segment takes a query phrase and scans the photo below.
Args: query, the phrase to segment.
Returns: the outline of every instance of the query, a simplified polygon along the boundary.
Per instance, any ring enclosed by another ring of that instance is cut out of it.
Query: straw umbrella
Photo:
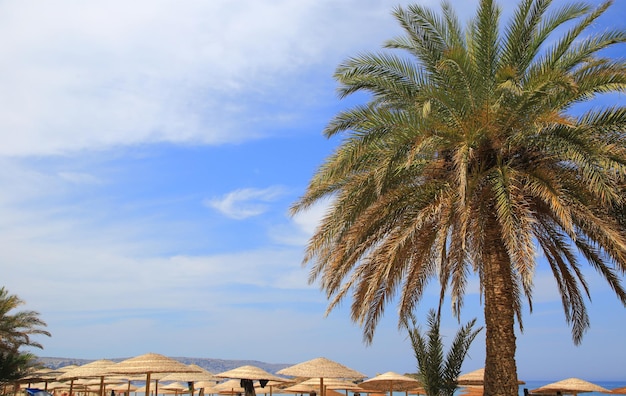
[[[287,381],[285,378],[279,377],[272,374],[258,367],[249,365],[245,365],[237,368],[216,374],[215,377],[226,378],[240,379],[245,392],[246,396],[255,396],[253,381],[258,380],[263,388],[270,380],[274,381],[283,382]]]
[[[389,396],[393,396],[393,390],[402,391],[406,391],[415,389],[422,385],[419,381],[413,378],[390,371],[359,383],[361,388],[382,391],[389,390]]]
[[[324,385],[326,389],[339,390],[351,390],[357,392],[365,391],[361,386],[349,380],[342,379],[338,378],[328,378],[324,381]],[[319,380],[316,378],[311,378],[297,384],[298,385],[307,385],[319,386]]]
[[[580,393],[591,392],[598,392],[609,393],[610,391],[605,388],[587,381],[577,378],[569,378],[564,380],[558,381],[530,391],[533,393],[553,393],[560,392],[563,394],[569,394],[576,395]]]
[[[103,396],[104,382],[104,378],[107,373],[108,368],[116,364],[113,361],[105,359],[101,359],[67,370],[57,377],[57,381],[70,380],[70,396],[72,393],[74,380],[82,378],[89,378],[100,377],[100,388],[99,395]]]
[[[42,368],[32,372],[22,379],[21,383],[22,382],[28,383],[30,385],[31,382],[37,382],[42,381],[44,384],[44,390],[47,391],[48,389],[48,382],[51,382],[55,380],[57,376],[63,373],[63,371],[50,369],[51,368]]]
[[[276,374],[313,378],[320,378],[320,388],[321,396],[324,396],[324,378],[346,378],[361,379],[366,377],[366,375],[333,361],[323,357],[320,357],[307,361],[279,370]]]
[[[484,368],[481,368],[474,371],[461,375],[457,379],[457,383],[462,386],[465,385],[477,385],[481,386],[484,385]]]
[[[188,386],[180,382],[174,382],[169,384],[160,386],[162,390],[164,390],[172,392],[178,395],[179,394],[187,393],[190,390]]]
[[[311,393],[320,391],[319,384],[315,386],[307,385],[309,386],[301,386],[300,383],[292,386],[282,389],[282,392],[287,393]],[[326,396],[344,396],[343,394],[332,389],[326,389]]]
[[[181,381],[190,383],[190,390],[191,396],[193,396],[195,391],[194,386],[194,382],[201,381],[214,381],[216,384],[219,379],[214,374],[203,368],[194,364],[189,365],[189,367],[198,370],[197,372],[190,372],[184,373],[180,372],[174,373],[169,374],[159,380],[164,381]]]
[[[367,392],[367,391],[358,385],[351,381],[337,378],[327,378],[324,382],[325,391],[330,390],[344,390],[347,396],[349,390],[356,393]],[[319,380],[316,378],[312,378],[296,384],[288,388],[289,392],[297,392],[300,390],[305,393],[311,393],[312,390],[321,393]]]
[[[131,391],[135,391],[139,388],[137,386],[129,383],[121,383],[112,386],[109,388],[117,392],[126,393],[127,396],[129,396],[129,395]]]
[[[110,367],[108,372],[116,374],[146,374],[146,396],[150,396],[150,387],[151,375],[155,373],[193,372],[197,372],[198,370],[188,366],[174,359],[155,353],[148,353],[127,359]],[[155,396],[158,391],[158,381],[155,386]]]
[[[464,386],[468,385],[473,386],[484,386],[484,367],[476,370],[459,376],[457,380],[458,385]],[[525,384],[525,381],[518,380],[518,385]]]
[[[282,393],[281,389],[280,388],[276,389],[273,388],[276,386],[280,386],[292,382],[288,380],[280,381],[278,381],[271,380],[266,383],[264,387],[261,387],[259,382],[255,386],[255,392],[257,395],[261,394],[265,394],[265,395],[269,394],[271,396],[276,393]]]
[[[200,392],[202,389],[202,393],[198,393],[200,394],[205,393],[203,394],[212,393],[217,393],[214,388],[217,384],[217,382],[213,381],[199,381],[194,383],[194,387]]]
[[[224,382],[216,384],[213,388],[217,393],[222,394],[231,394],[244,393],[245,389],[241,385],[241,380],[231,379]]]

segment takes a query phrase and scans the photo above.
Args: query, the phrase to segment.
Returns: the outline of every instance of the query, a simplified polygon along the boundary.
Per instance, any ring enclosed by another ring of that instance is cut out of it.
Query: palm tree
[[[450,294],[454,315],[460,315],[469,274],[475,273],[480,280],[486,332],[485,395],[517,395],[515,320],[522,330],[523,298],[532,310],[533,279],[539,251],[543,254],[561,293],[566,321],[571,325],[574,343],[579,343],[589,323],[585,300],[590,292],[580,265],[586,261],[604,278],[624,305],[626,296],[620,277],[626,271],[626,230],[621,212],[625,202],[626,150],[626,108],[614,105],[581,112],[579,106],[605,93],[626,91],[625,61],[602,56],[607,48],[626,41],[626,31],[613,29],[588,35],[588,28],[611,6],[611,0],[595,8],[578,2],[552,9],[550,0],[521,0],[508,24],[500,30],[499,9],[493,0],[480,0],[476,16],[464,27],[449,4],[443,2],[441,14],[419,5],[395,8],[394,15],[405,34],[386,43],[386,50],[352,57],[337,67],[336,74],[341,98],[360,91],[369,94],[369,102],[339,112],[323,131],[328,138],[343,134],[345,138],[314,174],[303,196],[291,207],[294,214],[330,197],[330,207],[307,246],[303,262],[311,265],[309,282],[319,281],[329,300],[328,313],[351,293],[351,318],[363,327],[364,340],[369,343],[386,306],[397,294],[400,320],[408,318],[418,304],[429,281],[438,278],[442,297]],[[556,29],[565,33],[554,38]]]
[[[0,388],[19,380],[24,377],[37,367],[37,359],[34,354],[26,352],[0,351]]]
[[[412,347],[419,366],[418,377],[428,396],[453,396],[458,386],[457,379],[460,373],[463,362],[472,343],[483,327],[473,330],[476,320],[475,318],[459,329],[445,357],[442,337],[440,331],[440,312],[436,313],[432,309],[427,316],[428,329],[423,335],[415,318],[411,317],[411,323],[404,324],[408,332]]]
[[[39,318],[39,312],[28,310],[15,312],[13,311],[25,303],[17,295],[10,295],[8,291],[4,287],[0,287],[0,352],[17,353],[19,348],[23,346],[42,348],[42,345],[31,338],[32,335],[43,335],[50,336],[50,333],[44,329],[46,323]]]

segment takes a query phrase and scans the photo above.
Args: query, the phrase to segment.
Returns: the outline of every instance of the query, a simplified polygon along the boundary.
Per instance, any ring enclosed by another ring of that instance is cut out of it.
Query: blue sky
[[[349,321],[349,301],[325,318],[326,299],[317,286],[307,284],[307,269],[301,266],[303,249],[324,207],[290,218],[288,208],[303,192],[313,172],[339,141],[322,138],[321,130],[334,113],[362,98],[338,101],[332,73],[341,60],[363,51],[378,51],[384,41],[400,33],[390,9],[407,1],[337,0],[277,0],[207,1],[138,0],[134,1],[0,1],[0,87],[0,133],[4,136],[0,151],[0,267],[5,288],[27,301],[24,308],[39,311],[53,337],[41,339],[45,349],[38,355],[95,359],[133,356],[149,352],[175,356],[252,359],[276,363],[297,363],[323,355],[371,376],[388,371],[415,372],[416,363],[405,333],[397,330],[394,305],[389,306],[370,347],[362,343],[361,329]],[[591,380],[623,380],[626,311],[592,272],[588,273],[593,299],[589,304],[592,326],[579,347],[573,345],[551,277],[540,264],[535,282],[534,313],[524,315],[525,332],[518,335],[518,370],[521,379],[557,380],[573,376]],[[483,317],[474,279],[461,322]],[[484,334],[473,345],[463,371],[484,366]],[[624,23],[626,4],[619,0],[595,28]],[[422,318],[436,303],[436,289],[430,290],[417,314]],[[460,16],[470,16],[478,1],[454,1]],[[459,325],[448,316],[443,323],[446,337],[451,339]],[[613,97],[608,101],[624,103],[624,97]],[[510,14],[511,4],[505,4],[504,15]],[[420,1],[437,7],[439,1]]]

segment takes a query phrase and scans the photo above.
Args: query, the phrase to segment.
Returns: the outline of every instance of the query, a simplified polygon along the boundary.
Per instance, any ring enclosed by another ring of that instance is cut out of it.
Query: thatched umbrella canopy
[[[351,390],[357,392],[365,392],[365,390],[359,385],[349,380],[342,379],[338,378],[328,378],[324,380],[324,385],[326,389],[340,390]],[[316,378],[310,378],[295,385],[319,387],[319,380]]]
[[[240,379],[241,386],[244,388],[246,396],[256,396],[253,381],[258,380],[263,388],[271,380],[281,382],[287,381],[287,379],[280,377],[274,375],[258,367],[249,365],[245,365],[237,368],[216,374],[216,377],[227,378]]]
[[[605,388],[587,381],[577,378],[569,378],[564,380],[558,381],[538,388],[531,391],[531,393],[552,394],[556,394],[556,393],[576,395],[580,393],[593,392],[598,392],[609,393],[610,391]]]
[[[467,385],[473,385],[482,386],[484,383],[484,367],[476,370],[459,376],[457,379],[458,384],[462,386]]]
[[[458,385],[463,386],[484,386],[484,367],[476,370],[459,376],[457,380]],[[525,384],[525,382],[518,380],[518,385]]]
[[[407,391],[416,389],[422,385],[419,381],[413,378],[390,371],[372,378],[364,381],[359,384],[360,387],[366,389],[382,391],[389,391],[389,396],[393,396],[393,391]]]
[[[192,396],[195,391],[195,382],[200,381],[214,381],[213,385],[218,382],[219,378],[209,371],[195,364],[192,364],[188,366],[199,371],[193,372],[183,372],[171,373],[161,378],[160,377],[160,381],[180,381],[187,382],[191,384],[190,392]]]
[[[50,369],[51,368],[42,368],[37,370],[33,371],[21,379],[20,382],[29,384],[35,382],[42,382],[44,390],[47,391],[48,389],[48,382],[55,381],[56,377],[63,373],[63,371]]]
[[[314,386],[312,385],[304,385],[300,384],[296,384],[286,388],[282,389],[283,393],[315,393],[322,394],[318,384]],[[344,396],[343,394],[332,389],[326,389],[326,396]]]
[[[73,364],[72,364],[70,365],[69,365],[57,368],[56,370],[58,371],[65,372],[69,370],[71,370],[80,366]]]
[[[56,378],[60,381],[66,380],[70,380],[70,395],[72,394],[73,388],[73,381],[82,378],[93,378],[100,377],[100,396],[104,396],[104,378],[108,373],[108,368],[117,363],[106,359],[101,359],[70,369],[66,370]]]
[[[359,379],[366,378],[367,376],[355,370],[323,357],[320,357],[307,361],[279,370],[277,374],[299,377],[316,378],[348,378]]]
[[[323,357],[320,357],[307,361],[279,370],[277,374],[299,377],[316,378],[320,378],[320,386],[321,396],[324,396],[324,378],[346,378],[361,379],[367,377],[367,376],[355,370],[349,368],[341,364]]]
[[[231,394],[244,393],[245,389],[241,385],[240,380],[235,379],[231,379],[224,382],[216,384],[213,388],[217,393],[222,394]]]
[[[192,372],[177,372],[168,374],[159,379],[162,381],[180,381],[185,382],[208,381],[212,381],[216,382],[222,379],[209,371],[199,366],[194,364],[190,364],[189,367],[197,371]]]
[[[347,396],[349,391],[356,392],[354,393],[368,392],[352,381],[335,378],[327,378],[324,382],[325,393],[329,390],[344,390],[346,395]],[[283,390],[292,393],[308,393],[315,392],[321,394],[320,383],[319,379],[315,378],[311,378],[304,381],[299,382]]]
[[[288,379],[277,376],[266,371],[258,367],[249,365],[245,365],[234,369],[215,374],[215,377],[222,378],[240,379],[276,381],[280,382],[284,382],[288,381]]]
[[[204,394],[206,394],[219,393],[213,388],[218,384],[214,381],[199,381],[194,383],[194,387],[197,389],[204,389]]]
[[[169,384],[163,385],[161,386],[161,390],[164,390],[168,392],[166,393],[173,393],[178,394],[189,393],[190,389],[187,384],[184,384],[180,382],[174,382]]]
[[[145,394],[150,396],[150,387],[151,375],[155,373],[195,372],[200,371],[174,359],[155,353],[148,353],[127,359],[114,365],[109,368],[109,372],[115,374],[146,374],[146,389]],[[155,387],[155,394],[158,394],[158,381]]]
[[[120,384],[113,385],[108,388],[111,389],[117,392],[122,392],[127,394],[127,395],[132,391],[136,391],[138,388],[138,386],[132,384],[124,383],[118,383]]]

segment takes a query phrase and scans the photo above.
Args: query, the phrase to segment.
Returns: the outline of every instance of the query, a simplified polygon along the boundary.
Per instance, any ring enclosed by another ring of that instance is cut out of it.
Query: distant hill
[[[173,357],[171,357],[185,364],[195,364],[215,374],[242,366],[246,365],[250,365],[258,367],[270,373],[275,373],[280,369],[293,365],[289,364],[270,363],[253,360],[230,360],[207,358]],[[55,369],[70,365],[83,365],[94,361],[95,359],[60,358],[58,357],[38,357],[38,360],[47,368]],[[127,358],[108,358],[108,360],[119,362]]]

